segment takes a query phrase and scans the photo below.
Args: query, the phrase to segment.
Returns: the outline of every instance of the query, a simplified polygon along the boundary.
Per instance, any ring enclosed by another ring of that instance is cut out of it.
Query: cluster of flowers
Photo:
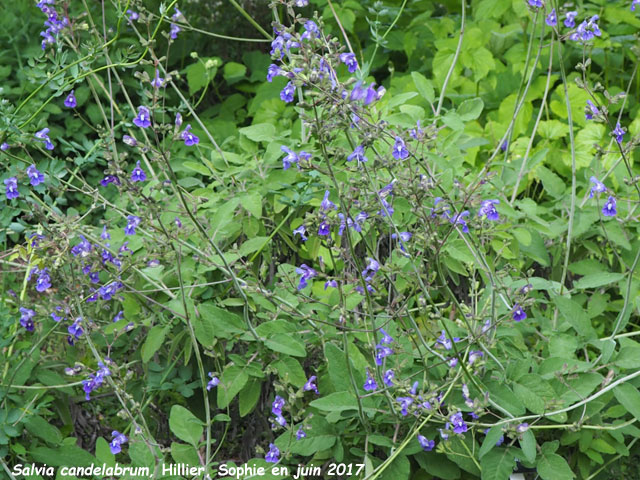
[[[37,3],[37,7],[48,17],[44,24],[47,28],[39,34],[43,37],[41,45],[44,51],[48,45],[52,45],[56,43],[56,37],[63,29],[69,25],[67,17],[60,19],[54,5],[56,0],[41,0]]]
[[[436,197],[434,201],[434,206],[431,210],[431,218],[436,218],[439,211],[441,218],[446,218],[451,224],[460,225],[463,233],[469,233],[469,228],[467,222],[464,218],[470,215],[469,211],[467,210],[451,215],[450,209],[448,207],[444,202],[442,197]],[[478,211],[478,217],[485,218],[491,221],[499,221],[500,217],[496,207],[500,202],[496,199],[489,199],[481,202],[481,205]]]
[[[95,390],[101,387],[106,377],[111,375],[111,371],[102,362],[98,362],[98,371],[94,374],[90,374],[88,379],[83,380],[83,389],[86,395],[85,397],[88,402],[90,399],[90,393]]]
[[[617,215],[617,202],[615,198],[610,194],[602,209],[602,214],[605,216],[612,217]],[[593,198],[596,193],[599,197],[599,194],[607,192],[607,187],[594,176],[590,177],[590,181],[593,185],[590,191],[589,198]]]

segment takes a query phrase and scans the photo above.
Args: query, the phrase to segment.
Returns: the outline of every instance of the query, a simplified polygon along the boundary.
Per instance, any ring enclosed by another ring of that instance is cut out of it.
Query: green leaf
[[[65,445],[59,448],[54,449],[43,447],[37,447],[30,450],[33,460],[39,463],[45,463],[51,466],[79,466],[86,467],[91,465],[97,463],[95,457],[85,450],[74,445]]]
[[[212,347],[215,338],[221,338],[228,339],[237,334],[245,333],[244,323],[238,315],[208,303],[197,306],[200,316],[193,319],[195,333],[198,340],[204,347]]]
[[[337,438],[335,434],[318,432],[314,429],[307,433],[307,437],[295,442],[291,446],[291,452],[294,454],[309,456],[321,451],[326,450],[334,446],[336,442]]]
[[[248,381],[248,375],[241,367],[233,365],[226,368],[222,375],[219,385],[217,387],[217,399],[219,408],[226,408],[233,399],[242,389]]]
[[[409,460],[406,455],[399,455],[390,463],[379,478],[382,480],[409,480],[410,470],[410,464]]]
[[[481,447],[478,454],[478,458],[480,459],[495,447],[496,447],[496,444],[503,435],[503,432],[500,426],[491,427],[484,439]]]
[[[306,350],[303,342],[295,338],[290,334],[283,334],[274,334],[271,336],[264,342],[266,346],[272,350],[289,355],[300,357],[306,357]]]
[[[241,417],[243,417],[250,413],[255,407],[258,401],[261,391],[261,380],[253,379],[240,391],[239,398],[239,413]]]
[[[292,357],[284,356],[272,365],[276,370],[281,380],[300,388],[306,383],[306,376],[298,360]]]
[[[247,70],[245,66],[239,63],[233,62],[229,62],[224,65],[223,72],[223,76],[229,85],[236,83],[244,78]]]
[[[515,456],[513,453],[513,449],[505,448],[500,448],[489,451],[486,455],[482,457],[481,464],[482,470],[482,474],[481,478],[484,480],[508,480],[515,466]]]
[[[154,464],[154,456],[148,445],[142,441],[135,441],[130,444],[128,452],[133,464],[137,466],[152,468]]]
[[[640,393],[637,388],[628,383],[623,383],[614,389],[614,396],[627,410],[630,413],[638,420],[640,420]]]
[[[589,275],[586,275],[574,283],[574,289],[587,289],[600,287],[606,285],[617,282],[625,278],[625,274],[621,273],[605,272],[601,272]]]
[[[246,241],[240,246],[239,251],[240,256],[246,256],[259,250],[268,244],[269,237],[261,236],[257,236]]]
[[[552,387],[538,375],[534,374],[528,374],[519,378],[513,386],[513,390],[515,394],[520,400],[532,413],[541,414],[545,412],[546,403],[555,397],[555,393]]]
[[[343,392],[336,392],[322,397],[311,402],[309,405],[320,410],[330,412],[340,412],[350,410],[358,410],[358,404],[354,395],[350,392],[345,391]],[[368,411],[372,409],[364,409]]]
[[[421,452],[414,456],[421,468],[431,475],[443,480],[455,480],[460,478],[461,472],[458,466],[445,457],[432,450],[431,452]]]
[[[141,348],[141,356],[143,363],[147,363],[159,348],[163,345],[166,334],[169,330],[168,326],[157,325],[151,328]]]
[[[174,442],[172,442],[171,447],[171,455],[173,459],[176,463],[182,463],[192,465],[199,465],[200,463],[199,457],[196,449],[192,445],[188,445]]]
[[[96,458],[101,462],[109,466],[115,466],[116,462],[115,455],[111,452],[109,444],[103,437],[98,437],[96,441]]]
[[[241,203],[242,207],[258,219],[262,218],[263,201],[263,197],[258,193],[248,193],[242,197]]]
[[[592,338],[596,336],[596,333],[591,324],[590,318],[581,306],[572,299],[560,296],[556,296],[553,300],[562,315],[566,320],[574,329],[578,333],[584,337],[588,338]]]
[[[536,458],[536,442],[535,437],[532,430],[528,429],[522,436],[520,441],[520,445],[526,460],[531,463],[534,463]]]
[[[411,75],[413,80],[416,88],[422,97],[426,99],[429,103],[433,103],[435,99],[435,93],[434,89],[433,84],[420,73],[415,71],[411,73]]]
[[[484,107],[484,101],[480,98],[473,98],[475,99],[470,99],[463,102],[461,104],[457,109],[457,113],[463,121],[469,121],[477,119],[480,115]]]
[[[244,135],[251,140],[255,142],[267,142],[271,141],[275,139],[276,130],[275,126],[269,123],[259,123],[261,124],[252,125],[248,127],[240,128],[239,131]]]
[[[62,435],[58,428],[52,425],[42,417],[36,415],[27,417],[23,422],[27,430],[33,435],[46,441],[56,446],[60,444],[62,440]]]
[[[204,430],[204,428],[201,421],[187,409],[179,405],[173,405],[170,411],[169,422],[170,429],[176,437],[197,447]]]
[[[614,362],[615,365],[626,369],[635,369],[640,368],[640,347],[632,346],[623,347],[618,354]]]
[[[324,349],[324,353],[327,360],[329,377],[333,386],[336,391],[347,391],[353,388],[350,383],[345,354],[343,350],[333,344],[327,342]]]
[[[542,453],[537,465],[537,472],[543,480],[572,480],[575,476],[566,461],[560,456],[554,453],[548,453],[543,449]]]

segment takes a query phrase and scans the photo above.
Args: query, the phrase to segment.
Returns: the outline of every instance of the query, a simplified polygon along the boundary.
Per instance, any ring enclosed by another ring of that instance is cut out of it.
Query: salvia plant
[[[235,466],[265,467],[265,478],[290,478],[300,465],[320,467],[322,477],[381,479],[507,479],[516,471],[544,480],[638,478],[640,387],[640,273],[638,135],[640,124],[637,0],[560,3],[552,0],[384,1],[274,0],[263,5],[233,0],[213,7],[207,2],[43,0],[7,7],[6,31],[14,37],[1,55],[18,63],[0,67],[0,178],[4,187],[0,220],[2,302],[0,306],[0,465],[9,478],[19,478],[14,465],[82,466],[119,464],[147,469],[151,478],[182,478],[164,470],[176,462],[204,467],[206,479]],[[16,18],[29,17],[18,36]]]

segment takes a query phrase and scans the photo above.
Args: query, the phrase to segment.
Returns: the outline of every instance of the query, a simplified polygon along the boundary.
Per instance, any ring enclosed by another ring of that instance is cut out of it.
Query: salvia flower
[[[317,377],[315,376],[311,376],[308,380],[303,387],[303,391],[313,391],[317,394],[319,394],[319,392],[315,383]]]
[[[65,318],[64,317],[57,314],[56,312],[61,312],[63,307],[57,306],[55,308],[55,311],[50,314],[51,317],[54,321],[59,322],[63,320]]]
[[[555,8],[553,8],[550,13],[546,16],[545,21],[548,26],[553,27],[557,25],[557,17]]]
[[[296,268],[296,273],[302,276],[301,277],[297,288],[300,290],[304,289],[308,285],[307,281],[316,276],[317,276],[317,272],[312,268],[306,265],[307,264],[303,264],[299,266],[301,267]]]
[[[153,87],[157,89],[162,88],[164,85],[164,79],[159,76],[159,71],[157,68],[155,71],[155,75],[154,79],[150,82]]]
[[[338,284],[336,280],[328,280],[324,285],[324,290],[325,290],[330,287],[335,288],[337,288]]]
[[[173,23],[171,23],[170,28],[170,38],[174,40],[177,39],[177,35],[181,30],[181,29],[177,24]],[[172,16],[171,18],[173,22],[180,21],[184,21],[185,19],[183,15],[178,9],[177,7],[174,7],[175,12]]]
[[[111,183],[112,183],[116,185],[121,185],[120,181],[118,177],[114,175],[108,174],[100,181],[101,186],[106,187]]]
[[[134,216],[135,215],[131,215],[127,216],[127,224],[123,232],[127,235],[135,235],[136,233],[135,228],[138,227],[141,221],[140,217]]]
[[[17,178],[15,177],[11,177],[4,180],[5,188],[5,193],[8,200],[14,199],[19,197],[19,193],[18,189]]]
[[[327,221],[323,221],[319,226],[318,233],[319,236],[328,236],[330,233],[330,226],[328,222]]]
[[[385,345],[378,344],[376,347],[375,361],[378,366],[381,366],[383,363],[383,359],[388,356],[392,355],[394,352],[391,348]]]
[[[306,229],[304,225],[302,225],[297,228],[293,230],[293,235],[295,238],[295,235],[300,235],[302,241],[304,242],[308,240],[308,238],[306,235]]]
[[[394,370],[390,369],[384,373],[383,377],[383,381],[386,386],[389,387],[393,386],[393,380],[395,376]]]
[[[282,74],[282,70],[278,66],[274,64],[270,64],[267,70],[267,76],[266,78],[268,82],[272,82],[275,77],[280,75]]]
[[[575,18],[579,12],[575,11],[570,11],[566,13],[566,14],[564,22],[565,27],[570,28],[574,28],[575,26]]]
[[[329,190],[326,190],[323,199],[321,203],[321,206],[322,210],[337,209],[336,205],[332,202],[329,199],[330,194]]]
[[[189,131],[191,129],[191,125],[188,124],[185,128],[180,137],[184,140],[184,144],[187,146],[192,146],[199,143],[199,138],[195,135]]]
[[[119,432],[114,430],[112,433],[112,440],[109,445],[110,445],[110,449],[112,454],[117,454],[121,452],[121,445],[128,442],[127,437],[123,434]]]
[[[309,1],[307,0],[295,0],[295,6],[300,7],[304,7],[308,5],[309,3]]]
[[[410,392],[412,395],[416,395],[419,386],[419,382],[417,381],[415,381],[412,386],[410,390]]]
[[[523,424],[519,424],[516,428],[516,432],[520,434],[524,433],[528,430],[529,426],[528,423],[521,423]]]
[[[215,387],[219,384],[220,380],[215,376],[214,376],[212,372],[209,372],[208,374],[211,379],[207,384],[207,387],[206,387],[208,391]]]
[[[288,82],[284,89],[280,92],[280,97],[284,102],[289,103],[293,101],[294,99],[295,88],[292,82]]]
[[[486,200],[481,203],[481,206],[477,216],[483,216],[492,221],[499,221],[499,215],[495,205],[500,204],[499,200]]]
[[[361,144],[354,149],[354,151],[347,157],[347,161],[351,162],[351,161],[355,160],[359,162],[367,162],[368,160],[365,154],[364,148]]]
[[[418,434],[417,437],[419,443],[422,448],[425,452],[428,452],[432,450],[435,446],[435,441],[433,440],[429,440],[425,437],[422,435]]]
[[[623,140],[623,136],[625,135],[626,131],[626,129],[622,128],[619,122],[617,122],[616,126],[612,133],[616,137],[616,141],[620,144],[621,144]]]
[[[281,397],[280,396],[276,396],[272,404],[272,413],[275,415],[282,415],[282,408],[283,408],[285,404],[285,400]]]
[[[366,380],[362,388],[366,391],[372,391],[377,389],[378,388],[377,384],[375,380],[371,375],[369,371],[367,370],[366,376]]]
[[[302,426],[297,430],[296,435],[296,439],[299,440],[300,440],[306,437],[307,436],[302,427]]]
[[[110,371],[102,362],[98,362],[99,368],[95,375],[93,374],[89,375],[89,378],[83,381],[83,389],[85,392],[85,397],[88,402],[90,399],[90,393],[100,387],[104,382],[105,377],[111,375]]]
[[[304,25],[305,31],[300,37],[302,41],[307,40],[318,38],[320,31],[318,26],[313,20],[307,20]],[[289,48],[293,46],[300,46],[295,42],[291,42]]]
[[[139,14],[136,12],[130,9],[129,8],[126,12],[128,15],[129,24],[130,23],[134,22],[132,21],[137,21],[139,17]]]
[[[146,175],[142,168],[140,166],[140,161],[136,161],[136,166],[133,170],[131,174],[131,178],[132,182],[142,182],[146,180]]]
[[[71,252],[74,257],[79,255],[82,258],[87,257],[90,253],[92,249],[92,245],[84,236],[80,235],[81,241],[77,246],[72,247]]]
[[[399,397],[395,400],[399,403],[400,403],[401,409],[401,413],[403,416],[407,416],[409,407],[413,402],[413,398],[409,397]]]
[[[441,335],[437,338],[436,343],[442,345],[446,350],[450,350],[453,348],[453,344],[451,340],[446,337],[446,334],[444,330],[441,330]],[[460,339],[457,337],[453,337],[453,341],[457,343]]]
[[[81,327],[82,319],[83,318],[80,317],[76,318],[72,325],[69,326],[67,330],[71,337],[69,343],[73,345],[73,338],[77,339],[81,337],[84,332],[82,328]]]
[[[5,151],[9,149],[10,147],[10,145],[6,142],[2,142],[4,143],[0,144],[0,151]]]
[[[287,154],[282,160],[283,164],[283,169],[286,170],[291,167],[292,164],[295,163],[297,164],[299,162],[299,158],[297,154],[285,146],[281,146],[281,151],[282,151]]]
[[[134,118],[133,123],[137,126],[141,128],[147,128],[151,126],[151,116],[150,112],[148,108],[144,106],[138,106],[138,115]]]
[[[44,268],[39,274],[38,278],[36,282],[36,290],[39,292],[43,292],[47,290],[47,289],[51,287],[51,281],[49,273],[47,268]]]
[[[462,227],[462,232],[464,233],[468,233],[469,229],[467,224],[463,217],[465,217],[469,215],[469,211],[465,211],[456,214],[452,217],[450,217],[450,223],[454,224],[455,225],[461,225]]]
[[[74,94],[74,90],[73,89],[65,99],[64,101],[64,105],[69,108],[74,108],[78,105],[77,104],[76,98]]]
[[[45,144],[45,148],[49,150],[53,150],[54,146],[49,137],[48,134],[50,130],[49,128],[45,128],[41,130],[37,132],[36,132],[34,136],[39,140],[43,140]]]
[[[422,139],[424,136],[424,131],[421,127],[420,124],[420,120],[418,120],[417,123],[417,127],[414,129],[410,130],[410,135],[413,139],[418,140]]]
[[[463,417],[461,412],[458,412],[450,416],[450,421],[453,427],[453,431],[458,434],[465,433],[468,429],[468,425],[464,422]]]
[[[339,56],[342,63],[343,63],[347,66],[349,73],[353,73],[357,70],[358,66],[357,59],[356,61],[356,56],[352,53],[343,53]]]
[[[392,156],[397,160],[406,158],[409,156],[409,152],[403,140],[399,137],[395,137],[395,141],[392,152]]]
[[[598,15],[593,15],[589,20],[585,20],[578,26],[576,30],[569,38],[574,41],[578,41],[585,42],[590,40],[597,36],[601,36],[601,32],[596,22],[600,19]]]
[[[512,312],[512,318],[517,322],[519,322],[527,318],[526,312],[522,308],[517,302],[513,307]]]
[[[382,328],[379,328],[380,331],[383,335],[382,339],[380,340],[380,344],[386,345],[391,343],[394,341],[392,337]]]
[[[528,0],[528,2],[530,6],[535,8],[539,8],[543,7],[543,5],[542,0]]]
[[[362,276],[363,276],[366,282],[368,282],[372,280],[375,274],[376,274],[380,267],[379,263],[373,258],[369,258],[368,263],[366,267],[362,272]]]
[[[34,331],[34,323],[32,319],[35,315],[35,311],[21,306],[19,310],[21,314],[20,321],[21,326],[25,328],[28,331]]]
[[[470,351],[468,357],[468,361],[469,365],[473,365],[473,364],[484,356],[484,353],[481,351]]]
[[[633,11],[635,11],[636,5],[640,5],[640,0],[633,0],[631,4],[630,10]]]
[[[180,127],[182,125],[183,121],[182,116],[179,111],[176,114],[175,121],[175,125],[176,127]]]
[[[279,460],[280,451],[279,450],[273,443],[269,443],[269,450],[265,456],[265,461],[269,463],[277,463]]]
[[[589,198],[593,198],[596,193],[598,194],[606,192],[607,190],[606,186],[601,182],[594,176],[590,176],[590,182],[594,184],[593,185],[590,191],[590,193]]]
[[[129,146],[134,147],[137,145],[137,140],[134,138],[130,136],[125,134],[122,139],[125,144]]]
[[[585,107],[585,118],[586,120],[590,120],[599,115],[600,115],[600,113],[599,109],[595,106],[591,100],[586,101],[587,105]]]
[[[617,204],[616,200],[613,196],[609,196],[607,200],[607,201],[603,207],[602,211],[602,215],[611,217],[616,215],[617,213],[617,208],[616,210]]]

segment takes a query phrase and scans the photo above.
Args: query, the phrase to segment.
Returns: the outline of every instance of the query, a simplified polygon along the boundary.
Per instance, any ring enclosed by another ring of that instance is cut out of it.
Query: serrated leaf
[[[192,465],[200,465],[200,460],[197,451],[192,445],[188,445],[174,442],[172,442],[171,447],[171,455],[173,459],[177,463],[182,463]]]
[[[240,246],[239,251],[240,256],[247,256],[250,254],[260,250],[268,243],[269,237],[262,236],[258,236],[250,239],[246,241]]]
[[[515,466],[515,457],[511,449],[505,448],[498,448],[488,452],[481,460],[482,474],[481,478],[484,480],[508,480]]]
[[[301,388],[306,382],[305,374],[298,360],[292,357],[284,356],[277,361],[273,365],[277,372],[281,380],[290,383],[295,386]]]
[[[289,355],[300,357],[306,357],[306,350],[303,342],[293,337],[292,334],[278,333],[270,336],[264,343],[271,350]]]
[[[568,464],[561,456],[553,453],[546,453],[543,449],[543,451],[537,465],[537,472],[543,480],[572,480],[575,476]]]
[[[245,127],[239,129],[240,133],[241,133],[251,140],[255,142],[268,142],[274,140],[276,135],[276,127],[269,123],[261,123]]]
[[[31,434],[48,442],[56,446],[60,444],[62,440],[62,435],[58,428],[50,424],[47,420],[37,415],[26,417],[23,421],[26,428]]]
[[[457,113],[463,121],[469,121],[477,119],[481,114],[484,107],[484,101],[480,98],[474,98],[465,101],[461,103],[457,109]]]

